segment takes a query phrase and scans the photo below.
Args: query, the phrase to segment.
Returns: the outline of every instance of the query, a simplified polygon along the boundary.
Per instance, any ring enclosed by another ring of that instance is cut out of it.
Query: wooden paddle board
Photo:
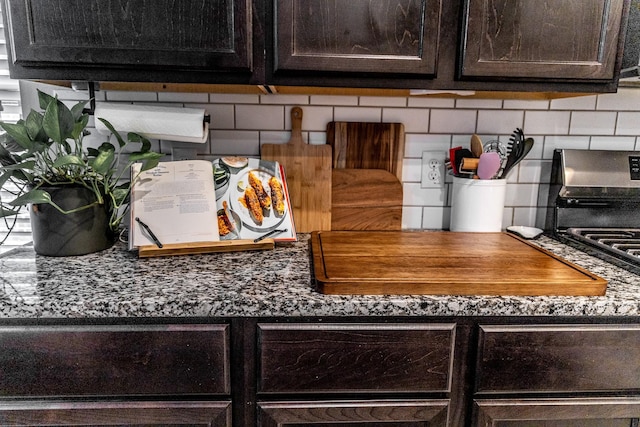
[[[402,165],[404,154],[405,136],[404,125],[400,123],[352,122],[329,122],[327,126],[327,144],[333,147],[333,159],[332,164],[334,169],[383,169],[395,175],[398,179],[402,181]]]
[[[302,125],[303,111],[299,106],[291,109],[291,136],[289,142],[284,144],[264,144],[261,148],[261,158],[265,160],[278,161],[283,165],[293,212],[293,219],[297,232],[305,233],[315,231],[331,230],[331,172],[332,150],[328,144],[314,145],[304,143],[302,137]]]
[[[318,290],[326,294],[379,294],[486,295],[538,295],[589,296],[604,295],[607,287],[606,280],[531,243],[507,233],[472,233],[437,231],[380,231],[332,231],[312,233],[311,239],[314,275]]]
[[[403,192],[402,185],[396,176],[385,170],[377,169],[333,169],[332,174],[332,187],[331,230],[401,230],[402,216]]]

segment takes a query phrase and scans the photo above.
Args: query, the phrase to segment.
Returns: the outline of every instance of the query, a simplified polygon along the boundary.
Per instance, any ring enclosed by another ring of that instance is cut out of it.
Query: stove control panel
[[[640,180],[640,156],[629,156],[630,180]]]

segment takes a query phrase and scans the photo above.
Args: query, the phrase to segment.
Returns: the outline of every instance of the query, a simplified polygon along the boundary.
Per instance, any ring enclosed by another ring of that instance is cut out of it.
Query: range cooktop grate
[[[583,242],[607,252],[631,261],[636,264],[640,265],[640,229],[597,228],[568,228],[567,235],[579,241]]]

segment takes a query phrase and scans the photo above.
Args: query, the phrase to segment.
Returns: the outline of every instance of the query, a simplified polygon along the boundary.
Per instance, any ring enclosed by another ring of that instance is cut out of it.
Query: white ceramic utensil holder
[[[499,179],[485,180],[453,177],[453,184],[450,223],[450,230],[460,232],[500,232],[502,228],[502,223],[507,183],[505,179]]]

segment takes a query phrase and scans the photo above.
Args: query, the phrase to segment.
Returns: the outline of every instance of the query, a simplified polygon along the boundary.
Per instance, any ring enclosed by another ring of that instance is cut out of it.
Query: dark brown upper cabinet
[[[292,0],[276,0],[275,23],[276,36],[275,45],[275,72],[300,71],[385,74],[411,74],[432,78],[436,73],[440,19],[441,0],[382,0],[374,1]]]
[[[619,39],[624,37],[620,33],[625,0],[547,0],[543,2],[536,0],[465,0],[463,31],[462,62],[460,73],[461,78],[492,79],[566,80],[601,81],[614,79]]]
[[[10,56],[12,78],[77,79],[136,81],[201,81],[205,80],[244,83],[253,82],[255,69],[261,71],[262,49],[257,45],[259,54],[254,56],[253,35],[262,40],[260,26],[252,27],[253,4],[251,0],[209,0],[205,1],[141,0],[88,0],[81,2],[69,0],[4,0],[3,9],[7,30],[7,37],[11,45]]]

